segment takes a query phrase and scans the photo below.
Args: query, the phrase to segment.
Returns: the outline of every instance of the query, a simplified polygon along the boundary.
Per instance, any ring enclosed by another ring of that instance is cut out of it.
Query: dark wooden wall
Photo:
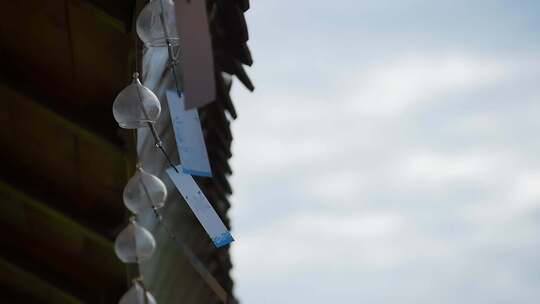
[[[3,242],[0,259],[0,287],[12,302],[23,303],[115,303],[126,287],[125,267],[115,257],[112,247],[112,241],[125,217],[120,195],[127,179],[128,157],[111,115],[111,104],[117,92],[129,80],[131,40],[130,33],[132,1],[116,1],[114,6],[81,0],[29,0],[25,1],[3,1],[0,13],[0,148],[0,225]]]

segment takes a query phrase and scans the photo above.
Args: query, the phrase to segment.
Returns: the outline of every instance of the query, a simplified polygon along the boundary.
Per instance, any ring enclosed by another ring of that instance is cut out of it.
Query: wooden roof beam
[[[18,297],[22,295],[26,299],[17,299],[17,303],[37,303],[34,301],[38,300],[38,303],[49,304],[63,303],[64,304],[83,304],[83,302],[46,281],[19,267],[1,258],[0,259],[0,285],[7,289],[17,291]],[[4,298],[2,300],[10,300]],[[25,302],[22,300],[28,300]]]
[[[2,175],[11,180],[18,180],[19,186],[58,208],[80,219],[87,219],[87,223],[98,224],[110,233],[116,228],[125,211],[121,201],[121,195],[129,173],[127,154],[120,147],[58,115],[26,96],[0,83],[0,99],[5,106],[0,116],[0,123],[10,128],[0,128],[0,160],[5,159]],[[31,192],[39,189],[39,193]]]
[[[39,201],[32,198],[0,180],[0,222],[3,240],[9,243],[14,252],[20,252],[45,267],[49,267],[63,274],[66,278],[81,282],[87,287],[92,287],[97,290],[104,290],[117,288],[125,283],[125,266],[116,258],[111,241]]]

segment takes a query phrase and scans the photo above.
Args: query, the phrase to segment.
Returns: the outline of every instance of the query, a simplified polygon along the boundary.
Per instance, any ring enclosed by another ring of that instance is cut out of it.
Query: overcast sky
[[[441,304],[540,303],[540,83],[540,1],[488,1],[476,0],[312,1],[254,0],[247,16],[250,33],[250,46],[256,62],[249,72],[258,89],[251,95],[236,81],[233,92],[240,119],[234,122],[233,232],[237,241],[233,244],[234,274],[237,296],[246,304],[360,303]]]

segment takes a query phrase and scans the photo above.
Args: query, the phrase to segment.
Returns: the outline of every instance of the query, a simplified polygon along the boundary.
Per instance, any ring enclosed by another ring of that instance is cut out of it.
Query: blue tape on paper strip
[[[214,246],[218,248],[229,244],[234,241],[232,236],[224,224],[191,175],[183,173],[181,166],[177,166],[180,172],[175,172],[174,168],[170,167],[166,170],[167,173],[187,203],[213,242]]]
[[[183,171],[185,173],[192,175],[207,177],[211,177],[212,175],[210,164],[199,117],[197,109],[184,110],[184,106],[185,102],[183,93],[180,97],[176,91],[167,90],[167,98],[177,146]]]

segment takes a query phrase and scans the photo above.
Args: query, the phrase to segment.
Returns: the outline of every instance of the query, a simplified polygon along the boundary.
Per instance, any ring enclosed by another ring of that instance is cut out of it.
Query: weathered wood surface
[[[124,266],[115,257],[111,241],[63,214],[51,208],[46,204],[31,197],[8,184],[0,181],[0,229],[4,246],[1,254],[8,259],[20,262],[45,277],[52,277],[66,289],[75,293],[82,299],[95,301],[101,298],[109,298],[123,285],[124,273]],[[27,285],[25,281],[10,283],[14,284]]]
[[[2,175],[15,181],[23,187],[47,197],[58,208],[66,211],[78,218],[84,218],[90,223],[96,223],[96,227],[104,231],[109,230],[109,235],[115,229],[123,216],[124,210],[120,197],[127,177],[126,172],[127,163],[123,151],[113,144],[45,108],[38,103],[8,87],[0,85],[0,100],[6,101],[0,119],[1,125],[10,127],[0,128],[0,159],[5,160]]]
[[[129,52],[133,44],[130,36],[126,31],[129,27],[122,21],[116,19],[84,0],[28,0],[26,1],[4,1],[0,13],[0,73],[5,80],[20,86],[23,91],[46,97],[42,99],[47,106],[99,131],[105,135],[113,134],[116,127],[110,111],[112,101],[117,93],[130,78],[130,63]]]
[[[0,11],[0,122],[3,126],[0,130],[0,227],[5,245],[0,252],[0,290],[21,303],[115,303],[126,288],[126,267],[116,259],[111,243],[126,216],[121,200],[121,194],[127,178],[129,156],[116,132],[116,126],[110,112],[113,98],[129,78],[131,39],[128,32],[130,21],[117,18],[107,9],[83,0],[30,0],[4,2]],[[132,5],[132,1],[125,0],[120,2]]]

